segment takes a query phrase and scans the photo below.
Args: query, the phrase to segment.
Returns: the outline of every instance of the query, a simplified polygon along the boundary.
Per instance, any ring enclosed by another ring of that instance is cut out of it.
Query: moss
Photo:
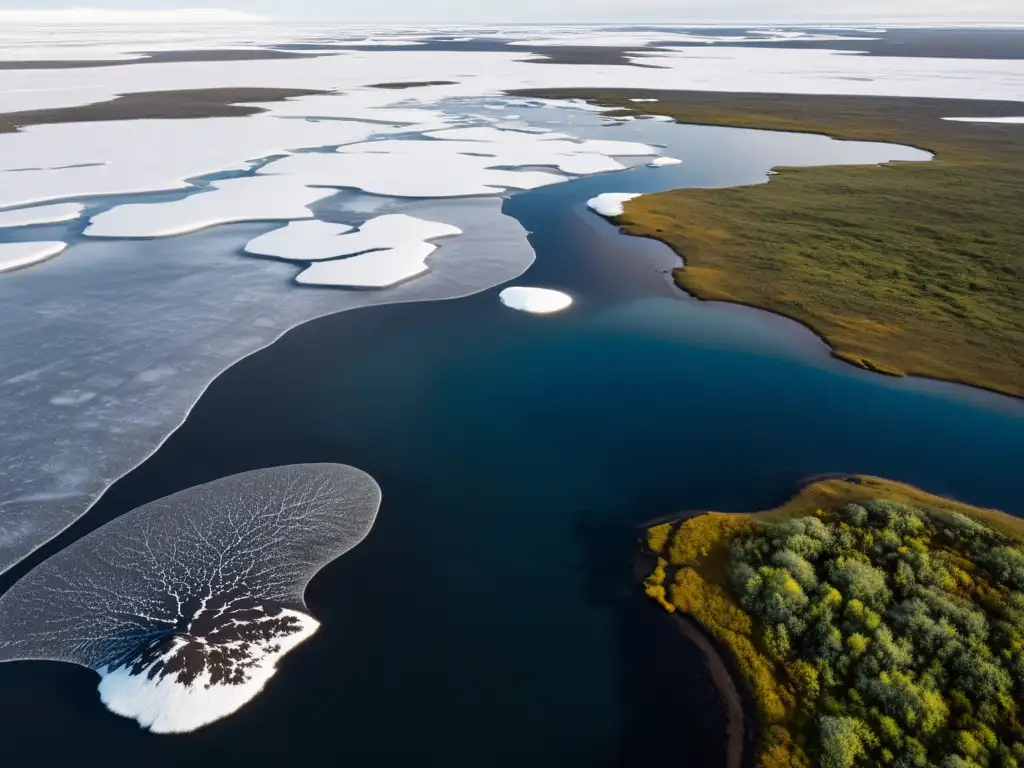
[[[1016,103],[900,98],[663,92],[570,90],[527,93],[557,98],[589,98],[611,107],[637,109],[628,99],[640,95],[659,98],[641,109],[689,123],[824,134],[843,139],[889,142],[921,147],[937,153],[933,162],[871,166],[780,169],[768,184],[727,189],[686,189],[640,197],[628,203],[620,222],[626,232],[662,240],[684,257],[685,267],[673,271],[678,285],[699,298],[747,304],[791,317],[813,329],[831,346],[836,357],[869,370],[892,375],[912,374],[965,383],[1024,398],[1024,192],[1024,129],[1017,125],[951,122],[940,119],[947,116],[1002,116],[1020,114]]]

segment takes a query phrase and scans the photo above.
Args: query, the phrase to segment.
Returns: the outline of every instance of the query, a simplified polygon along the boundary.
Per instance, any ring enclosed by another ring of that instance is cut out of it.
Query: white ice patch
[[[137,721],[142,727],[161,734],[189,732],[231,715],[257,696],[276,672],[277,661],[314,634],[320,624],[305,613],[283,609],[278,616],[256,618],[244,623],[253,632],[236,641],[189,649],[190,641],[181,637],[173,637],[164,653],[139,666],[137,671],[130,666],[103,669],[98,690],[103,703],[114,713]],[[158,674],[161,668],[173,660],[176,653],[186,653],[190,651],[201,653],[244,653],[248,660],[245,682],[237,684],[215,684],[209,671],[205,671],[189,684],[175,678]],[[269,632],[263,637],[259,625],[283,620],[289,621],[288,631]]]
[[[246,246],[247,253],[296,261],[316,262],[295,279],[301,284],[363,288],[382,288],[394,285],[424,273],[428,270],[426,260],[437,248],[428,241],[463,234],[458,227],[401,214],[389,214],[369,220],[352,234],[349,226],[318,222],[296,222],[255,239]]]
[[[84,209],[83,205],[72,203],[4,211],[0,211],[0,228],[10,228],[62,222],[76,219],[80,217]]]
[[[1013,117],[992,117],[988,118],[968,117],[958,117],[942,118],[945,120],[959,122],[990,123],[1019,124],[1024,124],[1024,116],[1017,116]]]
[[[630,101],[636,103],[653,103],[660,101],[656,98],[631,98]]]
[[[557,290],[529,287],[509,287],[500,292],[499,299],[506,307],[533,314],[550,314],[562,311],[570,306],[573,300],[569,295]]]
[[[338,252],[338,236],[353,231],[351,226],[314,220],[294,221],[283,227],[271,231],[252,240],[246,245],[245,250],[248,254],[298,261],[316,261],[335,258],[342,254]]]
[[[57,255],[65,250],[68,244],[58,241],[49,242],[22,242],[0,243],[0,273],[11,271],[25,267],[44,261]]]
[[[360,288],[384,288],[396,285],[429,271],[425,260],[438,248],[430,243],[409,243],[385,250],[375,251],[342,259],[314,263],[295,278],[296,282],[307,285]]]
[[[623,215],[625,203],[640,196],[640,193],[605,193],[588,200],[587,205],[590,209],[602,216],[612,218]]]
[[[681,159],[670,157],[658,157],[647,165],[654,168],[678,165],[682,163]]]
[[[335,193],[335,190],[311,189],[294,178],[286,176],[253,176],[214,182],[210,191],[201,191],[177,201],[163,203],[131,204],[117,206],[92,218],[84,234],[95,237],[132,238],[163,237],[183,234],[226,223],[248,221],[310,219],[313,215],[308,206]]]

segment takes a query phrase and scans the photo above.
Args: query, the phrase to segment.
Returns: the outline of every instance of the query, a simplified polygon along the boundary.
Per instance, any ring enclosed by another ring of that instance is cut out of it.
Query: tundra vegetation
[[[819,765],[828,768],[872,766],[964,768],[1024,766],[1024,731],[1019,714],[1024,695],[1024,552],[1021,521],[994,511],[978,509],[876,478],[857,477],[813,483],[782,508],[755,515],[710,514],[650,528],[645,543],[658,562],[644,584],[648,595],[669,612],[690,614],[727,649],[751,693],[762,735],[756,761],[760,768]]]
[[[1024,124],[950,122],[943,117],[1008,117],[1022,114],[1019,102],[840,96],[568,89],[520,92],[530,97],[583,98],[624,111],[666,115],[684,123],[824,134],[841,139],[885,142],[916,146],[936,153],[931,162],[779,169],[768,184],[724,189],[683,189],[639,197],[627,203],[619,222],[626,233],[660,239],[682,256],[685,264],[673,272],[677,285],[699,298],[748,304],[790,317],[818,332],[840,359],[865,368],[894,375],[910,374],[960,382],[1024,398],[1024,142]],[[630,98],[658,99],[641,105]]]

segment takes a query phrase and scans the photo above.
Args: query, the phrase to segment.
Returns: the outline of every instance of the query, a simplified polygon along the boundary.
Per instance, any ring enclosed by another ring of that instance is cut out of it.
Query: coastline
[[[829,347],[833,359],[873,373],[960,385],[1022,401],[1024,390],[1011,341],[1019,320],[1012,312],[1000,316],[1001,296],[986,297],[986,303],[973,303],[976,297],[938,276],[958,263],[965,246],[938,229],[921,241],[927,263],[901,266],[909,232],[930,231],[933,219],[947,208],[966,211],[987,201],[990,193],[974,182],[1022,150],[1024,135],[993,124],[968,133],[940,116],[998,116],[1020,113],[1018,103],[883,97],[855,97],[587,89],[510,91],[520,97],[579,99],[633,114],[637,109],[685,124],[822,135],[837,140],[881,142],[916,148],[935,155],[921,167],[900,161],[872,167],[875,171],[900,170],[900,176],[865,175],[864,170],[835,166],[778,170],[767,183],[706,190],[687,189],[646,196],[627,204],[624,215],[610,220],[622,233],[666,244],[685,264],[671,271],[675,285],[693,298],[751,307],[797,321]],[[1018,275],[1014,245],[1024,232],[1002,220],[996,206],[989,221],[960,234],[1002,244],[1001,250],[987,251],[982,282]],[[978,191],[954,194],[927,208],[929,214],[884,222],[869,218],[888,203],[897,203],[926,181],[943,181]],[[788,204],[809,192],[843,192],[847,186],[869,202],[837,220],[812,208],[802,216],[782,216]],[[850,283],[849,302],[829,299],[817,269],[827,272],[834,261],[842,265],[855,264],[834,279]],[[828,250],[838,237],[846,249],[878,249],[879,240],[896,247],[888,267],[872,250],[855,258],[840,248],[816,268],[822,249]],[[879,301],[864,303],[866,274],[891,268],[898,278],[880,278]],[[793,231],[806,232],[812,259],[783,251],[797,238]],[[765,250],[781,254],[765,266],[750,259]],[[850,236],[845,229],[860,216],[867,231]],[[1005,176],[1003,197],[1016,195],[1012,171]],[[771,240],[763,241],[740,222],[755,222]],[[629,96],[652,96],[652,103],[636,105]],[[680,219],[672,214],[681,205],[692,212]],[[773,291],[766,293],[760,279],[772,281]],[[764,220],[784,217],[786,224]]]

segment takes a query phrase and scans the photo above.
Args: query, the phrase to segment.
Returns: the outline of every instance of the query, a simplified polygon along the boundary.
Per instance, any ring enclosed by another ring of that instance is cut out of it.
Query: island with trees
[[[828,768],[871,766],[963,768],[1024,766],[1024,728],[1019,717],[1024,685],[1024,521],[996,511],[973,507],[897,483],[863,475],[811,482],[782,507],[753,515],[706,513],[648,528],[643,545],[651,566],[644,584],[647,595],[675,617],[696,620],[724,651],[749,694],[759,732],[756,753],[744,761],[763,768],[819,765]]]

